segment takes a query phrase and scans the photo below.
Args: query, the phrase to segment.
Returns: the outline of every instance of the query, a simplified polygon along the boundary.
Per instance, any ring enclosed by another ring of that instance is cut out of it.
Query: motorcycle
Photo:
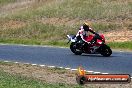
[[[106,57],[109,57],[112,53],[112,51],[110,47],[106,44],[104,35],[102,34],[95,33],[95,34],[87,36],[88,37],[84,37],[84,39],[88,42],[84,42],[79,35],[77,38],[76,35],[67,35],[69,42],[68,40],[68,44],[71,40],[70,49],[75,55],[81,55],[82,53],[91,54],[100,54]]]

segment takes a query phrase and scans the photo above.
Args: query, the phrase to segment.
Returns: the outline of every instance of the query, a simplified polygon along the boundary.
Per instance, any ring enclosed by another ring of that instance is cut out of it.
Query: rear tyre
[[[101,50],[100,51],[101,55],[106,56],[104,57],[109,57],[112,53],[112,51],[109,46],[105,45],[103,45],[102,47],[101,45]]]
[[[76,55],[81,55],[82,53],[83,52],[79,49],[77,49],[76,44],[75,42],[72,42],[70,46],[71,51]]]

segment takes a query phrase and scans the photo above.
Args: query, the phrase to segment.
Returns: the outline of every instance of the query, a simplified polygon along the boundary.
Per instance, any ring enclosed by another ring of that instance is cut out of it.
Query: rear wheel
[[[82,54],[82,50],[78,49],[75,42],[72,42],[70,46],[71,51],[75,54],[77,55],[81,55]]]
[[[100,51],[101,55],[106,56],[104,57],[109,57],[112,53],[112,51],[109,46],[105,45],[103,45],[102,47],[101,45],[101,50]]]

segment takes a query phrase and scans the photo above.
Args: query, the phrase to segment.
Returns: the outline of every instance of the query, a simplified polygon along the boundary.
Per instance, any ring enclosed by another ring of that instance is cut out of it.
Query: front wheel
[[[82,50],[78,49],[77,48],[76,43],[74,42],[72,42],[70,46],[71,51],[76,55],[81,55],[82,54]]]
[[[100,51],[101,55],[106,56],[104,57],[109,57],[112,53],[112,51],[109,46],[105,45],[103,45],[102,47],[101,45]]]

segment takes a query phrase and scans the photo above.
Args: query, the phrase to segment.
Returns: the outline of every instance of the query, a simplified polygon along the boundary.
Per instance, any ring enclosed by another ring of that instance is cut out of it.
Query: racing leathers
[[[87,43],[91,43],[87,41],[86,42],[85,37],[88,37],[88,31],[89,31],[94,34],[95,34],[95,30],[94,32],[92,28],[87,29],[89,30],[87,31],[85,31],[83,27],[82,25],[76,35],[76,37],[80,36],[83,41]]]

